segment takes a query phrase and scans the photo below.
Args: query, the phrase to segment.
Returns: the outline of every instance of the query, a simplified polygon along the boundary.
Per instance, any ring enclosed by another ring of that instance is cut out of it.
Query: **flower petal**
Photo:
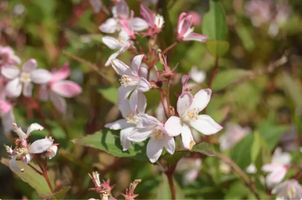
[[[183,13],[181,13],[178,19],[177,28],[177,32],[180,33],[181,33],[181,31],[183,24],[183,18],[187,15],[184,11]]]
[[[24,83],[23,88],[23,95],[26,97],[31,97],[32,96],[33,84],[29,82],[30,83]]]
[[[139,114],[140,121],[139,122],[137,125],[138,128],[147,128],[147,127],[151,129],[152,129],[157,126],[157,125],[161,123],[154,117],[147,114]]]
[[[52,79],[52,75],[48,70],[42,69],[36,69],[31,72],[31,76],[32,82],[36,83],[37,84],[43,84],[47,83]]]
[[[213,120],[210,116],[206,115],[199,115],[197,120],[194,120],[190,121],[189,125],[196,129],[198,131],[206,135],[209,135],[214,134],[220,131],[220,130],[224,128],[221,126]]]
[[[104,36],[102,39],[103,42],[108,48],[113,49],[120,49],[121,47],[121,46],[118,40],[112,37],[108,36]]]
[[[100,31],[107,33],[113,33],[119,30],[119,24],[118,20],[113,18],[108,18],[110,19],[107,19],[104,23],[99,26]]]
[[[136,75],[137,76],[138,76],[140,67],[144,56],[143,54],[139,55],[138,55],[133,58],[131,65],[131,67],[133,71]]]
[[[129,134],[127,138],[131,141],[136,142],[141,142],[145,140],[149,137],[153,130],[153,128],[143,128],[141,129],[135,129]]]
[[[190,109],[194,109],[194,108],[198,110],[199,111],[201,111],[206,107],[210,100],[212,92],[211,89],[203,89],[201,90],[194,95],[193,101],[190,107]]]
[[[154,139],[151,138],[148,143],[147,146],[147,155],[150,161],[150,162],[155,163],[161,155],[163,148],[163,142],[162,140],[158,140],[154,138]]]
[[[53,142],[53,140],[46,138],[44,139],[37,140],[30,145],[28,149],[30,153],[37,154],[42,153],[46,151],[52,146]]]
[[[129,8],[127,4],[124,0],[122,0],[117,4],[116,9],[116,14],[117,14],[119,18],[126,19],[129,17]]]
[[[50,92],[50,99],[55,107],[60,113],[65,114],[66,112],[66,102],[64,98],[53,92]]]
[[[100,0],[89,0],[89,2],[93,8],[94,12],[95,13],[99,13],[102,7],[102,1]]]
[[[45,128],[44,127],[37,123],[34,123],[32,124],[28,127],[26,135],[27,135],[27,138],[29,136],[31,132],[37,130],[41,131]]]
[[[138,95],[138,100],[137,111],[140,115],[141,114],[145,113],[145,111],[147,104],[147,100],[144,94],[145,93],[139,92]]]
[[[143,5],[140,5],[140,13],[141,15],[146,21],[149,25],[149,26],[153,27],[154,25],[154,16],[151,10],[147,7]]]
[[[207,35],[203,35],[195,33],[190,33],[190,34],[182,39],[185,41],[197,41],[205,43],[206,42],[208,37]]]
[[[12,108],[12,104],[9,102],[4,100],[0,100],[0,111],[1,115],[8,113]]]
[[[118,104],[127,99],[127,98],[131,92],[132,91],[137,87],[135,86],[125,86],[123,85],[119,87],[118,90],[118,100],[117,102]]]
[[[130,102],[129,100],[130,104],[131,112],[134,113],[136,112],[138,103],[138,91],[136,88],[132,93],[130,97]]]
[[[133,131],[135,127],[127,127],[129,128],[125,128],[120,131],[120,138],[121,144],[123,147],[123,151],[125,151],[130,147],[131,143],[131,141],[127,138],[129,134]]]
[[[147,22],[143,19],[138,17],[134,17],[131,21],[130,23],[132,23],[133,29],[133,31],[138,32],[138,31],[142,31],[148,28],[149,27]]]
[[[47,84],[44,84],[40,86],[40,96],[39,96],[41,101],[47,101],[49,97],[49,89]]]
[[[112,60],[112,66],[117,73],[117,74],[121,76],[125,75],[132,76],[136,76],[136,75],[129,66],[128,66],[121,61],[117,59],[113,59],[115,60]]]
[[[170,117],[168,120],[167,120],[165,124],[165,128],[167,132],[169,135],[174,137],[178,135],[180,135],[182,128],[183,124],[180,118],[175,116]]]
[[[183,126],[181,130],[182,141],[183,145],[186,149],[190,149],[191,150],[195,144],[196,144],[194,140],[190,129],[187,125],[188,124],[183,124]]]
[[[12,124],[15,122],[15,119],[12,108],[8,113],[2,114],[1,117],[2,124],[4,131],[4,133],[8,133],[9,131],[14,130],[14,128]]]
[[[140,92],[146,92],[150,90],[151,89],[151,85],[150,84],[145,78],[141,77],[139,80],[139,82],[137,86],[137,90]]]
[[[130,114],[132,114],[131,111],[130,104],[128,99],[127,99],[123,101],[118,105],[118,107],[124,119],[125,118]]]
[[[280,165],[274,164],[270,163],[272,164],[265,164],[264,167],[263,165],[261,169],[265,172],[271,172],[278,168],[279,166],[280,168]]]
[[[64,63],[62,67],[63,68],[61,68],[57,71],[54,73],[53,74],[51,81],[52,82],[54,82],[62,80],[67,78],[70,74],[70,72],[69,63]]]
[[[190,15],[186,15],[183,19],[180,24],[180,28],[178,33],[179,33],[180,36],[184,36],[190,28],[192,24],[193,20],[192,21],[192,16]]]
[[[64,81],[60,81],[53,84],[52,83],[51,90],[61,96],[69,98],[73,97],[81,93],[82,91],[81,87],[77,84],[71,81],[66,80]]]
[[[108,128],[115,130],[118,130],[130,127],[131,126],[133,125],[130,124],[126,122],[128,121],[124,119],[120,119],[116,121],[111,123],[105,124],[105,127]]]
[[[13,79],[17,77],[20,73],[20,71],[18,67],[14,66],[5,66],[1,68],[1,74],[5,77],[9,79]]]
[[[16,97],[20,96],[22,89],[22,85],[20,80],[18,77],[14,79],[7,83],[6,88],[7,95],[10,97]]]
[[[191,105],[193,101],[193,97],[191,93],[187,92],[185,92],[179,96],[177,103],[177,109],[179,116],[182,116],[188,109]]]
[[[287,168],[282,166],[276,169],[266,177],[267,181],[269,181],[271,183],[277,183],[281,182],[284,177],[285,176],[287,172]]]
[[[165,134],[163,137],[163,143],[165,147],[169,154],[172,154],[170,155],[174,154],[175,150],[175,143],[174,138],[169,136]]]
[[[26,72],[28,73],[35,69],[36,69],[37,65],[37,63],[35,59],[30,59],[22,65],[22,72]]]
[[[9,162],[9,166],[11,170],[16,172],[19,171],[23,172],[24,170],[25,169],[20,169],[17,164],[16,157],[15,156],[11,158]]]

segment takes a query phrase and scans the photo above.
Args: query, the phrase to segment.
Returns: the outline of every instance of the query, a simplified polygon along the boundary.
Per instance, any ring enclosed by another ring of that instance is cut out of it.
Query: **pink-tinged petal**
[[[112,61],[113,60],[119,55],[124,52],[130,47],[130,42],[129,44],[124,46],[118,51],[112,54],[108,59],[105,64],[106,67],[110,65]]]
[[[22,157],[22,162],[26,165],[30,162],[33,157],[29,154],[26,154],[26,155]]]
[[[10,112],[1,115],[1,119],[4,133],[7,133],[11,131],[12,130],[14,130],[14,128],[12,124],[15,122],[15,118],[13,114],[13,110],[8,111]]]
[[[134,127],[127,127],[129,128],[125,128],[120,131],[120,138],[121,144],[123,148],[123,151],[127,151],[127,150],[130,146],[131,145],[131,141],[127,138],[130,133],[134,130]]]
[[[47,101],[49,97],[49,89],[47,84],[43,84],[45,85],[41,85],[39,92],[41,92],[38,94],[40,94],[39,96],[41,101]]]
[[[140,68],[144,55],[142,54],[140,55],[138,55],[133,58],[131,65],[131,67],[135,74],[138,76]]]
[[[153,27],[154,25],[154,15],[150,9],[143,5],[140,5],[140,13],[141,15],[146,21],[149,25],[149,26]]]
[[[37,70],[32,70],[31,74],[30,72],[32,82],[36,83],[37,84],[43,84],[47,83],[51,80],[53,75],[47,70],[43,69],[35,69]]]
[[[147,155],[151,163],[155,163],[161,155],[163,148],[163,141],[159,140],[158,140],[155,138],[150,138],[150,139],[147,145]]]
[[[138,124],[137,123],[137,128],[148,128],[152,129],[156,127],[156,126],[161,123],[154,117],[147,114],[140,114],[139,116],[140,120]]]
[[[138,31],[142,31],[148,28],[149,27],[147,22],[143,19],[138,17],[136,17],[132,19],[130,23],[132,23],[133,31],[138,32]]]
[[[190,11],[188,14],[192,16],[192,25],[195,26],[199,26],[201,23],[201,17],[198,13],[194,11]]]
[[[20,73],[20,71],[18,67],[14,66],[5,66],[1,68],[1,74],[5,77],[9,79],[13,79],[17,77]]]
[[[64,114],[66,113],[66,109],[67,107],[65,99],[57,94],[53,92],[51,92],[50,95],[50,99],[55,107],[60,113]]]
[[[283,182],[277,185],[272,189],[271,193],[274,194],[279,193],[282,189],[286,187],[288,183],[287,182],[286,180],[285,182]],[[283,198],[281,199],[276,198],[278,199],[276,200],[283,200]]]
[[[206,42],[208,37],[207,35],[203,35],[195,33],[190,33],[190,34],[182,39],[185,41],[197,41],[205,43]]]
[[[56,154],[58,149],[57,145],[52,145],[45,153],[44,151],[44,156],[50,159],[52,159]]]
[[[36,69],[37,65],[37,63],[35,59],[30,59],[22,65],[22,72],[26,72],[28,73],[35,69]]]
[[[99,13],[102,7],[102,1],[100,0],[89,0],[90,3],[94,11],[94,13]]]
[[[17,164],[16,158],[14,155],[14,158],[13,156],[9,162],[9,166],[11,170],[15,172],[19,171],[23,172],[25,170],[20,168],[19,168]]]
[[[181,130],[181,134],[183,146],[187,149],[191,150],[196,143],[195,142],[192,135],[190,128],[185,124],[183,124],[183,126]]]
[[[4,100],[0,100],[0,112],[2,115],[8,113],[12,108],[12,106],[10,102]]]
[[[69,63],[64,63],[62,67],[63,68],[61,68],[53,74],[51,81],[52,82],[54,82],[62,80],[67,78],[70,74],[70,72]]]
[[[113,59],[115,60],[112,60],[112,66],[117,73],[117,74],[121,76],[125,75],[132,76],[136,76],[135,72],[134,74],[131,68],[121,61],[117,59]]]
[[[178,33],[180,33],[182,28],[183,22],[183,18],[187,15],[184,11],[183,13],[181,13],[178,19],[177,30]]]
[[[30,145],[28,149],[30,153],[37,154],[42,153],[46,151],[52,146],[53,142],[53,140],[46,138],[44,139],[37,140]]]
[[[110,19],[107,19],[104,23],[99,26],[100,31],[107,33],[111,33],[111,34],[119,30],[119,24],[118,20],[113,18],[108,18]]]
[[[198,131],[206,135],[209,135],[214,134],[218,132],[224,128],[221,126],[213,120],[210,116],[206,115],[199,115],[197,120],[193,120],[189,122],[189,125],[196,129]]]
[[[175,143],[174,138],[169,136],[165,134],[163,137],[163,143],[165,147],[169,154],[172,154],[170,155],[174,154],[175,150]]]
[[[37,123],[34,123],[32,124],[28,127],[26,135],[27,135],[27,138],[29,136],[31,132],[37,130],[41,131],[45,128],[44,127]]]
[[[177,103],[177,111],[179,115],[180,116],[181,116],[188,110],[191,105],[193,101],[193,97],[191,93],[187,92],[183,93],[183,94],[179,96]]]
[[[149,67],[144,63],[142,63],[139,71],[139,76],[144,78],[147,79],[148,73],[148,71]]]
[[[144,94],[145,93],[139,92],[138,94],[138,98],[137,111],[140,115],[141,114],[145,113],[145,111],[147,104],[147,100]]]
[[[192,24],[192,16],[190,15],[186,15],[188,16],[184,17],[180,25],[180,31],[178,32],[180,36],[184,36],[190,28]]]
[[[31,97],[32,96],[33,84],[31,83],[24,83],[23,88],[23,95],[26,97]]]
[[[60,81],[53,84],[52,83],[51,90],[61,96],[69,98],[74,97],[81,93],[82,91],[81,87],[77,84],[71,81]]]
[[[14,79],[7,83],[6,88],[7,95],[10,97],[19,97],[21,93],[22,89],[22,85],[20,80],[18,77]]]
[[[123,101],[118,105],[118,107],[124,119],[125,118],[130,114],[132,114],[131,111],[130,104],[128,99],[127,99]]]
[[[262,170],[265,172],[269,172],[273,171],[278,168],[280,167],[280,165],[274,164],[267,164],[263,166],[262,165]]]
[[[148,128],[145,128],[141,129],[135,129],[129,134],[127,138],[131,141],[136,142],[141,142],[145,140],[149,137],[153,130],[153,129]]]
[[[178,135],[180,135],[183,124],[182,126],[182,122],[180,118],[175,116],[173,116],[171,117],[167,120],[165,124],[165,128],[167,132],[170,136],[174,137]]]
[[[17,56],[11,56],[10,59],[9,63],[12,64],[21,64],[21,59]]]
[[[105,124],[105,127],[110,129],[117,130],[118,130],[130,127],[133,125],[129,123],[126,122],[128,121],[124,119],[120,119],[116,121],[111,123]]]
[[[198,177],[198,172],[200,171],[196,170],[190,170],[186,172],[185,172],[183,176],[183,184],[186,185],[193,181],[194,180]]]
[[[137,86],[137,90],[140,92],[146,92],[150,90],[151,89],[151,85],[150,84],[145,78],[141,77],[139,80],[139,82]]]
[[[120,49],[121,47],[120,42],[116,39],[112,37],[108,36],[104,36],[102,39],[102,41],[108,48],[113,49]]]
[[[131,22],[132,21],[126,20],[121,20],[119,21],[122,26],[122,30],[128,34],[129,36],[133,36],[134,35],[133,28]]]
[[[203,89],[201,90],[194,95],[193,101],[190,107],[190,109],[194,109],[194,108],[198,110],[199,111],[201,111],[206,107],[210,100],[212,92],[211,89]]]
[[[137,109],[138,101],[138,92],[139,94],[138,90],[134,90],[131,95],[130,97],[129,104],[130,102],[130,106],[132,113],[135,113]]]
[[[116,7],[116,11],[119,18],[126,19],[129,17],[129,8],[127,4],[124,0],[121,0]]]
[[[129,95],[131,92],[132,91],[137,87],[135,86],[125,86],[123,85],[119,87],[118,90],[118,100],[117,102],[118,104],[127,99]]]
[[[18,127],[16,123],[13,123],[14,129],[15,133],[16,132],[20,139],[27,139],[27,136],[21,128],[22,127]]]
[[[277,183],[281,182],[284,177],[285,176],[287,172],[287,168],[282,166],[276,169],[271,173],[267,176],[267,181],[269,181],[271,183]]]

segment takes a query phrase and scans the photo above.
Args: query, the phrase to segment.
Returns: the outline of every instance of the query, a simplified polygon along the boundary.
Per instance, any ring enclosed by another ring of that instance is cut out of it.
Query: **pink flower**
[[[199,158],[192,158],[186,157],[188,158],[183,158],[179,160],[176,167],[176,171],[183,173],[182,181],[184,185],[188,185],[191,182],[195,180],[198,176],[200,169],[201,171],[201,166],[202,160]]]
[[[276,183],[280,183],[286,174],[289,169],[289,165],[291,160],[291,156],[290,154],[286,152],[282,152],[281,148],[277,147],[272,157],[272,162],[263,166],[262,169],[265,172],[270,172],[266,178],[268,185]]]
[[[214,134],[221,130],[223,127],[218,124],[209,116],[203,114],[199,115],[199,112],[205,108],[209,102],[211,97],[211,93],[212,93],[210,89],[204,89],[195,94],[195,96],[188,92],[183,92],[183,94],[179,96],[177,103],[177,109],[179,117],[174,116],[170,117],[166,123],[166,129],[170,136],[176,136],[181,134],[184,147],[190,150],[195,144],[190,127],[192,127],[205,135],[209,135]]]
[[[115,70],[121,77],[120,81],[121,85],[118,90],[118,103],[120,103],[126,99],[127,99],[132,90],[133,91],[130,97],[130,107],[133,113],[135,113],[137,108],[140,97],[143,98],[143,92],[148,92],[151,88],[151,86],[149,82],[143,77],[139,75],[141,65],[144,55],[138,55],[133,58],[131,65],[131,68],[129,67],[121,61],[116,59],[115,58],[112,62],[112,66]]]
[[[7,66],[3,67],[1,72],[3,76],[9,79],[11,79],[11,81],[7,83],[6,88],[7,95],[10,97],[16,97],[20,96],[22,89],[23,91],[23,95],[29,98],[32,94],[33,85],[32,83],[40,84],[44,84],[50,81],[52,77],[51,73],[48,71],[44,69],[36,69],[37,65],[37,63],[35,59],[31,59],[29,60],[23,64],[21,72],[18,67],[12,66]]]
[[[72,81],[67,80],[63,80],[66,79],[70,74],[70,70],[69,65],[70,64],[66,63],[62,66],[62,68],[55,72],[53,72],[52,78],[48,84],[41,87],[41,100],[47,100],[49,97],[50,99],[57,110],[61,113],[66,113],[66,102],[64,98],[70,98],[74,97],[82,92],[82,90],[80,86]]]
[[[164,146],[169,154],[174,154],[175,148],[175,142],[173,137],[168,135],[168,134],[165,128],[166,125],[162,123],[155,118],[146,114],[141,114],[139,115],[140,119],[139,123],[137,125],[137,130],[136,130],[129,134],[128,139],[131,141],[137,142],[141,142],[145,140],[150,137],[150,140],[148,141],[147,148],[147,155],[149,159],[152,163],[156,162],[161,155]]]
[[[15,121],[15,118],[13,114],[13,106],[6,98],[5,88],[4,83],[4,78],[2,77],[0,77],[0,113],[1,117],[2,125],[4,129],[4,133],[8,133],[10,131],[14,129],[12,125]]]
[[[130,19],[121,19],[120,22],[122,26],[122,29],[129,35],[131,39],[135,39],[135,35],[137,31],[141,31],[147,29],[148,27],[148,25],[146,21],[140,18],[136,17],[134,17],[134,13],[132,10],[131,13]]]
[[[302,187],[297,180],[291,179],[279,184],[273,188],[272,193],[273,194],[277,194],[277,199],[283,200],[284,199],[301,199],[302,197]]]
[[[111,196],[111,191],[114,187],[115,185],[110,186],[110,179],[109,179],[105,182],[104,180],[102,184],[99,177],[99,173],[97,172],[93,172],[92,175],[88,174],[94,183],[95,187],[93,188],[88,189],[90,190],[94,190],[99,193],[101,194],[104,193],[110,196]]]
[[[199,14],[197,12],[193,11],[189,11],[188,14],[192,16],[192,25],[195,26],[199,26],[201,23],[201,18]]]
[[[15,55],[14,56],[14,52],[12,48],[10,47],[6,47],[0,46],[0,66],[13,65],[22,63],[21,62],[21,61],[19,57]]]
[[[141,15],[145,20],[148,24],[150,26],[151,30],[148,30],[149,34],[152,35],[152,34],[160,32],[160,31],[163,27],[164,21],[163,17],[161,15],[157,15],[153,14],[151,10],[145,6],[144,5],[140,5],[140,11]]]
[[[112,123],[106,124],[105,127],[108,128],[115,130],[120,130],[121,128],[120,135],[120,140],[123,147],[123,151],[125,151],[130,147],[131,143],[131,141],[127,138],[130,133],[134,131],[139,121],[139,117],[138,114],[144,114],[147,103],[146,105],[146,99],[144,95],[142,95],[141,101],[138,102],[137,112],[132,112],[128,98],[119,104],[119,109],[121,112],[124,119],[121,119],[116,121]]]
[[[193,40],[201,42],[206,42],[206,40],[208,36],[199,34],[193,32],[195,28],[191,28],[192,22],[193,24],[193,19],[192,15],[188,15],[185,13],[181,13],[178,20],[177,30],[178,36],[178,40],[183,41],[188,41]]]
[[[94,11],[94,13],[99,13],[102,7],[102,1],[100,0],[89,0],[89,2],[91,5]]]
[[[247,2],[246,1],[245,7],[246,11],[246,15],[250,17],[254,26],[258,27],[262,25],[264,23],[266,23],[270,21],[272,16],[271,9],[271,7],[273,3],[271,0],[261,1],[263,0],[251,0]]]
[[[138,179],[136,180],[132,183],[130,184],[129,188],[130,189],[126,188],[126,194],[122,194],[125,198],[125,200],[134,200],[138,195],[139,194],[134,194],[134,190],[138,184],[138,183],[142,180]]]
[[[58,148],[58,144],[51,144],[53,145],[42,154],[47,158],[51,159],[56,155]]]

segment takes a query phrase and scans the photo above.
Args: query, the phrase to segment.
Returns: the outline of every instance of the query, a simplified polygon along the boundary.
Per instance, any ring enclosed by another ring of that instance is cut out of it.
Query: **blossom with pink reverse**
[[[4,66],[1,71],[2,75],[7,78],[12,80],[7,83],[6,88],[6,92],[9,97],[19,97],[23,89],[23,95],[27,97],[29,97],[32,95],[33,83],[38,84],[44,84],[50,81],[52,77],[51,73],[48,71],[44,69],[36,69],[37,65],[37,63],[35,59],[31,59],[29,60],[23,64],[21,71],[20,71],[18,67],[14,66]]]
[[[12,125],[14,121],[15,123],[15,118],[13,114],[13,106],[10,101],[6,99],[5,87],[4,82],[4,78],[2,77],[0,77],[0,110],[1,120],[4,131],[4,133],[7,133],[15,128]]]
[[[122,29],[129,35],[131,39],[135,39],[135,35],[137,31],[141,31],[147,29],[148,27],[148,23],[144,20],[140,18],[134,17],[134,13],[135,12],[131,11],[130,18],[128,19],[121,19],[120,22],[122,26]]]
[[[214,121],[210,116],[203,114],[199,115],[199,112],[203,110],[206,107],[210,100],[212,92],[211,89],[202,89],[193,96],[191,93],[184,91],[179,97],[177,103],[177,111],[180,117],[173,116],[168,119],[166,123],[165,127],[167,131],[170,136],[176,136],[181,134],[184,147],[188,149],[192,149],[195,144],[192,134],[191,127],[206,135],[214,134],[220,131],[223,127]]]
[[[130,97],[130,107],[133,113],[135,113],[137,109],[138,105],[138,103],[141,99],[145,98],[143,92],[147,92],[151,89],[151,85],[150,84],[146,79],[146,78],[141,76],[140,73],[141,64],[143,59],[144,55],[138,55],[133,58],[131,65],[131,68],[118,59],[114,59],[112,62],[112,66],[115,70],[121,77],[120,81],[121,85],[118,89],[118,103],[120,103],[126,99],[132,91],[132,93]]]
[[[153,14],[153,12],[147,7],[143,5],[140,5],[140,11],[141,15],[145,20],[148,24],[150,27],[152,29],[147,31],[150,32],[150,35],[154,34],[152,33],[157,33],[162,29],[164,24],[164,20],[162,16],[157,14],[158,15]]]
[[[267,164],[265,164],[262,168],[263,171],[265,172],[269,172],[268,177],[267,175],[266,179],[268,185],[279,183],[280,183],[286,174],[290,167],[289,165],[291,161],[291,157],[290,153],[286,152],[282,152],[282,151],[280,147],[277,147],[273,155],[271,163]]]
[[[193,24],[193,19],[192,15],[189,15],[185,13],[181,13],[181,15],[179,16],[177,28],[178,40],[181,41],[188,41],[193,40],[201,42],[206,42],[206,40],[208,36],[199,34],[193,32],[195,28],[191,28],[192,22]]]
[[[69,65],[70,64],[66,63],[62,66],[62,68],[58,70],[53,72],[52,77],[48,84],[42,85],[41,88],[40,99],[46,101],[49,97],[55,107],[59,112],[64,114],[66,111],[66,102],[64,98],[70,98],[74,97],[82,92],[82,90],[80,86],[76,83],[72,81],[67,80],[63,80],[66,79],[70,74],[70,70]]]
[[[13,49],[10,47],[6,47],[0,46],[0,66],[13,65],[22,63],[21,62],[21,61],[19,57],[15,55]]]

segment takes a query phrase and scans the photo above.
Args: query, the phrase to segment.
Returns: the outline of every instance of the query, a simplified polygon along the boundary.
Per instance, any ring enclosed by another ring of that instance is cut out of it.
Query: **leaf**
[[[261,145],[261,140],[260,136],[258,132],[255,132],[254,134],[254,138],[253,143],[251,149],[251,162],[254,163],[255,163],[257,157],[260,151]]]
[[[250,31],[244,26],[240,24],[239,24],[235,26],[236,31],[238,35],[241,40],[243,45],[246,50],[251,51],[255,48],[255,44],[252,34],[251,36],[251,31]]]
[[[200,143],[194,146],[191,150],[192,152],[196,152],[204,154],[208,156],[215,156],[215,155],[214,151],[213,151],[208,143],[204,142]]]
[[[235,163],[242,169],[245,169],[251,162],[251,149],[254,137],[254,135],[253,134],[249,134],[245,137],[231,149],[230,154],[230,156]]]
[[[241,79],[250,75],[253,72],[249,71],[240,69],[229,69],[231,70],[222,71],[217,74],[213,82],[212,89],[213,91],[217,91],[221,90],[225,88],[229,85],[236,82]]]
[[[208,50],[213,57],[221,57],[228,51],[229,47],[230,46],[228,41],[221,41],[211,40],[207,40],[206,45]]]
[[[283,73],[282,76],[283,80],[283,84],[285,92],[287,93],[294,103],[295,105],[296,106],[301,108],[302,106],[302,92],[301,88],[298,87],[291,76],[289,74],[285,73]]]
[[[115,87],[100,86],[102,87],[98,89],[98,92],[102,94],[104,98],[111,102],[111,103],[116,104],[118,97],[118,89]]]
[[[17,164],[21,169],[24,168],[24,172],[14,172],[15,174],[25,182],[29,184],[32,187],[39,193],[44,194],[52,194],[44,177],[39,174],[33,169],[29,166],[20,161],[17,161]],[[8,163],[9,163],[9,159],[3,158],[1,158],[1,163],[2,163],[7,166],[9,166]],[[50,173],[48,173],[50,179],[52,183],[52,187],[54,184],[53,182],[54,178],[55,177],[50,177]],[[35,164],[31,162],[30,164],[36,168],[37,169],[39,169],[39,167]]]
[[[119,131],[109,130],[101,130],[92,135],[89,135],[84,137],[73,139],[72,142],[79,145],[95,148],[101,150],[118,157],[122,157],[135,159],[141,161],[145,161],[149,162],[149,160],[147,156],[146,155],[146,144],[144,143],[133,143],[127,151],[123,151],[121,144],[120,145]]]
[[[64,199],[66,194],[70,189],[72,187],[68,186],[65,186],[67,187],[62,188],[54,193],[55,194],[46,195],[38,193],[40,194],[38,194],[41,198],[46,199],[55,199],[59,200]]]

